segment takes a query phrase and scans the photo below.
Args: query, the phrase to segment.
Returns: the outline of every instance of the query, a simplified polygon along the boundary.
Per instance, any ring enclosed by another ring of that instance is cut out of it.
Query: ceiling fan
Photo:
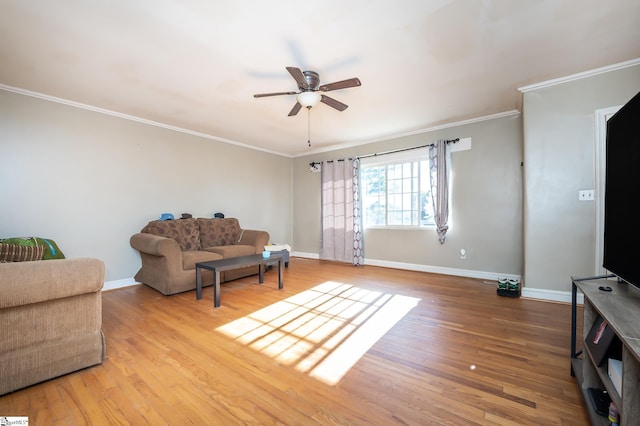
[[[360,86],[361,82],[358,78],[354,78],[321,85],[318,72],[312,71],[302,71],[296,67],[286,67],[287,70],[295,80],[298,86],[299,91],[280,92],[259,94],[254,94],[254,98],[285,95],[297,95],[296,99],[297,101],[287,116],[295,116],[303,106],[309,109],[321,102],[339,111],[343,111],[349,106],[343,103],[323,94],[318,93]]]

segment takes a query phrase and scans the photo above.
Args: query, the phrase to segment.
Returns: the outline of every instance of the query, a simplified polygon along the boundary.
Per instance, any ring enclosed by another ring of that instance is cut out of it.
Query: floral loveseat
[[[134,279],[157,290],[165,295],[169,295],[196,289],[195,263],[261,253],[270,239],[267,231],[242,229],[236,218],[190,218],[185,219],[151,221],[138,233],[132,236],[130,240],[131,246],[140,252],[142,265]],[[257,267],[249,267],[225,272],[220,276],[223,282],[259,273]],[[204,286],[213,284],[213,277],[210,271],[202,270],[202,281]]]

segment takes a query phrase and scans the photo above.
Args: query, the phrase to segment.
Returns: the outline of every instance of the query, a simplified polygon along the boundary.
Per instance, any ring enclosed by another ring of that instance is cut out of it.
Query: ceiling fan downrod
[[[308,113],[308,147],[311,147],[310,136],[310,116],[311,106],[309,106],[307,107]]]

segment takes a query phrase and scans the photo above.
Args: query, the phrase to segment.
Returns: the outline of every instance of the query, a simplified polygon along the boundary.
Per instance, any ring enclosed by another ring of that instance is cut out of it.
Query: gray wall
[[[375,143],[313,155],[295,158],[293,162],[293,223],[294,237],[293,246],[296,251],[318,254],[320,246],[320,173],[311,173],[308,166],[311,161],[330,160],[428,144],[442,138],[450,139],[472,137],[472,150],[452,153],[452,178],[451,225],[444,246],[439,243],[435,229],[417,230],[399,230],[377,229],[366,230],[364,235],[366,259],[398,264],[402,263],[411,265],[485,272],[491,274],[521,275],[523,267],[522,258],[522,132],[520,115],[513,115]],[[463,247],[467,252],[467,260],[460,259],[459,251]]]
[[[365,258],[393,265],[409,265],[523,276],[527,288],[570,291],[569,275],[591,275],[595,268],[595,203],[577,201],[577,190],[594,188],[594,110],[623,104],[640,90],[640,66],[629,68],[524,93],[523,115],[499,118],[292,159],[10,92],[0,91],[0,177],[2,184],[0,210],[0,236],[40,236],[55,239],[68,257],[92,256],[103,259],[107,267],[107,281],[132,278],[140,264],[139,256],[128,244],[129,237],[163,212],[208,217],[217,210],[240,220],[242,227],[269,230],[273,242],[290,242],[295,252],[318,254],[320,241],[320,173],[309,173],[308,162],[362,155],[425,144],[441,138],[472,137],[472,150],[452,153],[453,175],[452,221],[446,244],[439,245],[434,230],[409,231],[371,230],[365,231]],[[467,260],[460,260],[459,249],[467,249]],[[521,160],[524,156],[524,210]]]
[[[237,217],[244,228],[267,230],[275,242],[292,241],[291,216],[291,159],[192,135],[6,91],[0,91],[0,180],[2,184],[0,210],[0,238],[20,236],[37,236],[54,239],[67,257],[97,257],[106,262],[106,281],[132,278],[140,264],[139,254],[129,246],[129,237],[165,211],[177,216],[187,211],[197,217],[211,217],[214,212],[223,211],[227,217]]]
[[[525,250],[525,285],[532,288],[571,291],[570,276],[593,276],[595,269],[596,214],[594,202],[578,201],[578,190],[595,188],[595,110],[624,104],[640,90],[640,65],[553,86],[525,92],[523,101],[525,177]]]

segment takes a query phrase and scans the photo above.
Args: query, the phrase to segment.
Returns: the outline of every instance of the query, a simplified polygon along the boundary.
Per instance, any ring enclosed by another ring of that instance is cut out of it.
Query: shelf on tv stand
[[[591,422],[595,425],[609,425],[608,418],[598,415],[592,407],[588,393],[589,388],[605,388],[620,411],[621,426],[634,424],[640,417],[640,292],[626,284],[621,284],[611,280],[599,279],[586,279],[572,278],[572,338],[571,371],[575,376],[580,387]],[[581,351],[576,351],[576,310],[578,289],[584,294],[584,312],[583,336],[587,336],[592,325],[599,315],[607,321],[622,344],[622,360],[623,366],[622,395],[619,395],[607,373],[606,361],[600,366],[596,366],[587,346]],[[599,290],[600,285],[612,287],[613,291],[605,292]],[[582,354],[582,359],[578,358]]]

